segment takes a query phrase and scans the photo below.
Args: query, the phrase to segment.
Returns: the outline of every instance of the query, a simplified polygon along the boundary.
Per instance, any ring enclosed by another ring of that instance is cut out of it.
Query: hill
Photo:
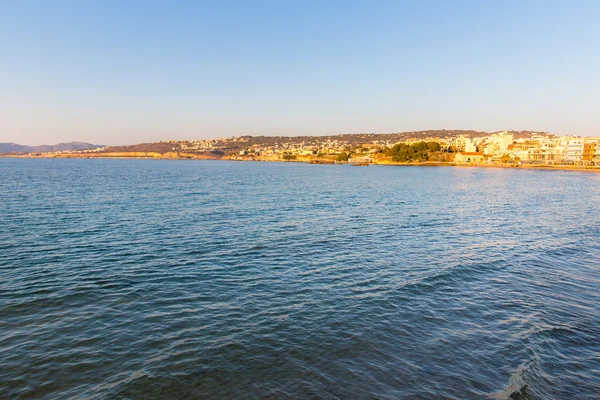
[[[64,151],[85,150],[103,147],[102,145],[98,145],[82,142],[71,142],[69,143],[61,143],[53,145],[47,145],[33,146],[21,145],[14,143],[0,143],[0,153],[38,153],[53,152]]]

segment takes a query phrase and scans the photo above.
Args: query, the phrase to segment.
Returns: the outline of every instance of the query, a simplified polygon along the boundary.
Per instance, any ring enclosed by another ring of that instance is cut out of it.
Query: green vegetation
[[[347,153],[341,153],[337,156],[336,161],[344,162],[347,162],[349,157]]]
[[[435,158],[440,158],[431,156],[441,151],[441,145],[437,142],[426,142],[422,141],[410,145],[405,143],[396,144],[389,150],[389,154],[394,162],[402,162],[425,161]]]
[[[297,157],[296,155],[288,154],[283,154],[282,157],[283,160],[288,160],[286,161],[295,160],[297,159]]]
[[[512,163],[518,163],[521,161],[520,157],[516,156],[514,158],[512,157],[508,154],[503,154],[500,158],[499,160],[500,162],[505,164]]]

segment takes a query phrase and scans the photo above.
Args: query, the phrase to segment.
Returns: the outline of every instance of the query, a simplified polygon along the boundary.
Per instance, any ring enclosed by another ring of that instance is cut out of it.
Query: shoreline
[[[352,165],[351,163],[345,162],[336,162],[324,159],[304,159],[290,160],[268,159],[243,159],[189,156],[189,155],[177,157],[170,154],[165,157],[156,153],[152,154],[134,155],[120,155],[107,153],[107,156],[93,155],[75,155],[71,154],[59,155],[37,156],[14,154],[0,154],[0,158],[46,159],[115,159],[164,160],[219,161],[256,162],[270,162],[293,163],[299,163],[321,165]],[[405,163],[389,162],[373,162],[366,165],[398,167],[447,167],[470,168],[487,168],[518,169],[560,171],[600,172],[600,166],[587,166],[547,165],[523,164],[519,165],[513,164],[480,164],[445,162],[436,162]]]
[[[469,168],[485,168],[508,169],[546,170],[551,171],[570,171],[593,172],[600,172],[600,166],[589,167],[577,166],[569,166],[537,165],[493,164],[471,164],[449,163],[438,162],[432,163],[423,162],[425,163],[373,163],[373,165],[378,165],[402,167],[446,167]]]

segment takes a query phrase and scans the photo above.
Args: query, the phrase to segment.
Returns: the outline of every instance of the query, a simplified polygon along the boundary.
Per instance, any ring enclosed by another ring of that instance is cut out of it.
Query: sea
[[[600,173],[489,168],[320,165],[221,161],[97,159],[0,159],[0,399],[498,399],[583,400],[600,399]]]

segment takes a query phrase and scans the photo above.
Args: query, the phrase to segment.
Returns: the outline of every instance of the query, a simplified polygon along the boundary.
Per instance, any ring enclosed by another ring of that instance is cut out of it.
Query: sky
[[[533,130],[572,135],[600,135],[600,1],[518,1],[445,0],[385,1],[319,0],[238,1],[38,0],[0,0],[0,141],[32,145],[77,141],[115,145],[174,139],[199,139],[244,135],[317,135],[347,133],[382,133],[432,129]]]

